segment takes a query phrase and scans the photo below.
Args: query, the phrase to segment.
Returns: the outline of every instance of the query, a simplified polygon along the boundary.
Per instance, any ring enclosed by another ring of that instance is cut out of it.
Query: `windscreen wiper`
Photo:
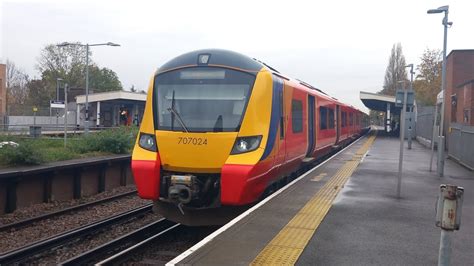
[[[167,109],[169,112],[177,118],[178,118],[178,122],[180,123],[182,127],[187,133],[189,132],[182,119],[178,112],[176,111],[174,107],[175,105],[175,92],[173,89],[172,100],[171,107]],[[174,123],[174,116],[172,119],[172,129],[173,131]]]

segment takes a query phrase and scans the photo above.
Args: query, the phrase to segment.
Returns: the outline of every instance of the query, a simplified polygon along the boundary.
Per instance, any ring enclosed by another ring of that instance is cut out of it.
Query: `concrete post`
[[[403,159],[404,143],[405,123],[406,111],[407,95],[407,91],[403,90],[404,94],[403,105],[401,112],[400,127],[400,142],[399,163],[398,175],[397,190],[397,197],[400,198],[401,196],[401,187],[402,171]]]
[[[96,115],[97,119],[96,120],[96,126],[98,127],[100,126],[100,122],[101,116],[100,112],[101,104],[99,100],[97,103],[97,110]]]

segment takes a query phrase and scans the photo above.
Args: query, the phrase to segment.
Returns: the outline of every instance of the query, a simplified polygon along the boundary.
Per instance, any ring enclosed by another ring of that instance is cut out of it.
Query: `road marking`
[[[335,198],[346,182],[355,170],[375,140],[375,135],[371,135],[367,140],[356,152],[351,159],[346,162],[326,183],[313,197],[271,241],[260,253],[250,265],[294,265],[315,232],[329,211]]]
[[[327,177],[327,173],[320,173],[320,174],[312,178],[311,181],[315,181],[316,182],[321,181],[326,175]]]

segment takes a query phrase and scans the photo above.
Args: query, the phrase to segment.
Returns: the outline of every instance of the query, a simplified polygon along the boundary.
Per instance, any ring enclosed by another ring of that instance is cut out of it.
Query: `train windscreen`
[[[255,75],[230,69],[209,67],[196,67],[177,70],[156,75],[154,85],[154,94],[155,127],[160,130],[199,132],[231,132],[239,130],[242,119],[255,79]]]

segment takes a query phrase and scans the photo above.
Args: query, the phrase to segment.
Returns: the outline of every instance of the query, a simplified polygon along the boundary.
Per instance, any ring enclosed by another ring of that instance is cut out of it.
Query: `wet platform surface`
[[[435,206],[440,184],[451,184],[461,186],[465,189],[462,221],[460,230],[453,233],[453,242],[452,265],[474,265],[474,172],[468,170],[448,159],[445,166],[445,177],[441,178],[436,175],[435,162],[433,172],[429,172],[430,150],[413,141],[412,149],[408,150],[405,144],[401,198],[397,198],[397,188],[399,145],[399,139],[378,136],[369,146],[365,156],[360,155],[368,141],[368,137],[364,137],[323,165],[312,171],[296,183],[232,225],[228,225],[220,234],[209,237],[208,241],[201,243],[170,263],[206,265],[213,264],[239,265],[260,264],[338,265],[437,265],[440,234],[440,229],[435,226]],[[315,206],[315,214],[303,211],[310,205],[325,205],[325,200],[318,195],[333,186],[335,190],[340,189],[333,182],[335,177],[347,175],[348,180],[341,179],[345,184],[335,199],[330,200],[328,213]],[[305,239],[308,235],[293,232],[295,219],[301,230],[311,230],[309,239]],[[297,220],[302,213],[307,217],[315,219]],[[324,216],[321,222],[315,222],[320,214]],[[354,170],[349,169],[348,164],[355,165]]]

